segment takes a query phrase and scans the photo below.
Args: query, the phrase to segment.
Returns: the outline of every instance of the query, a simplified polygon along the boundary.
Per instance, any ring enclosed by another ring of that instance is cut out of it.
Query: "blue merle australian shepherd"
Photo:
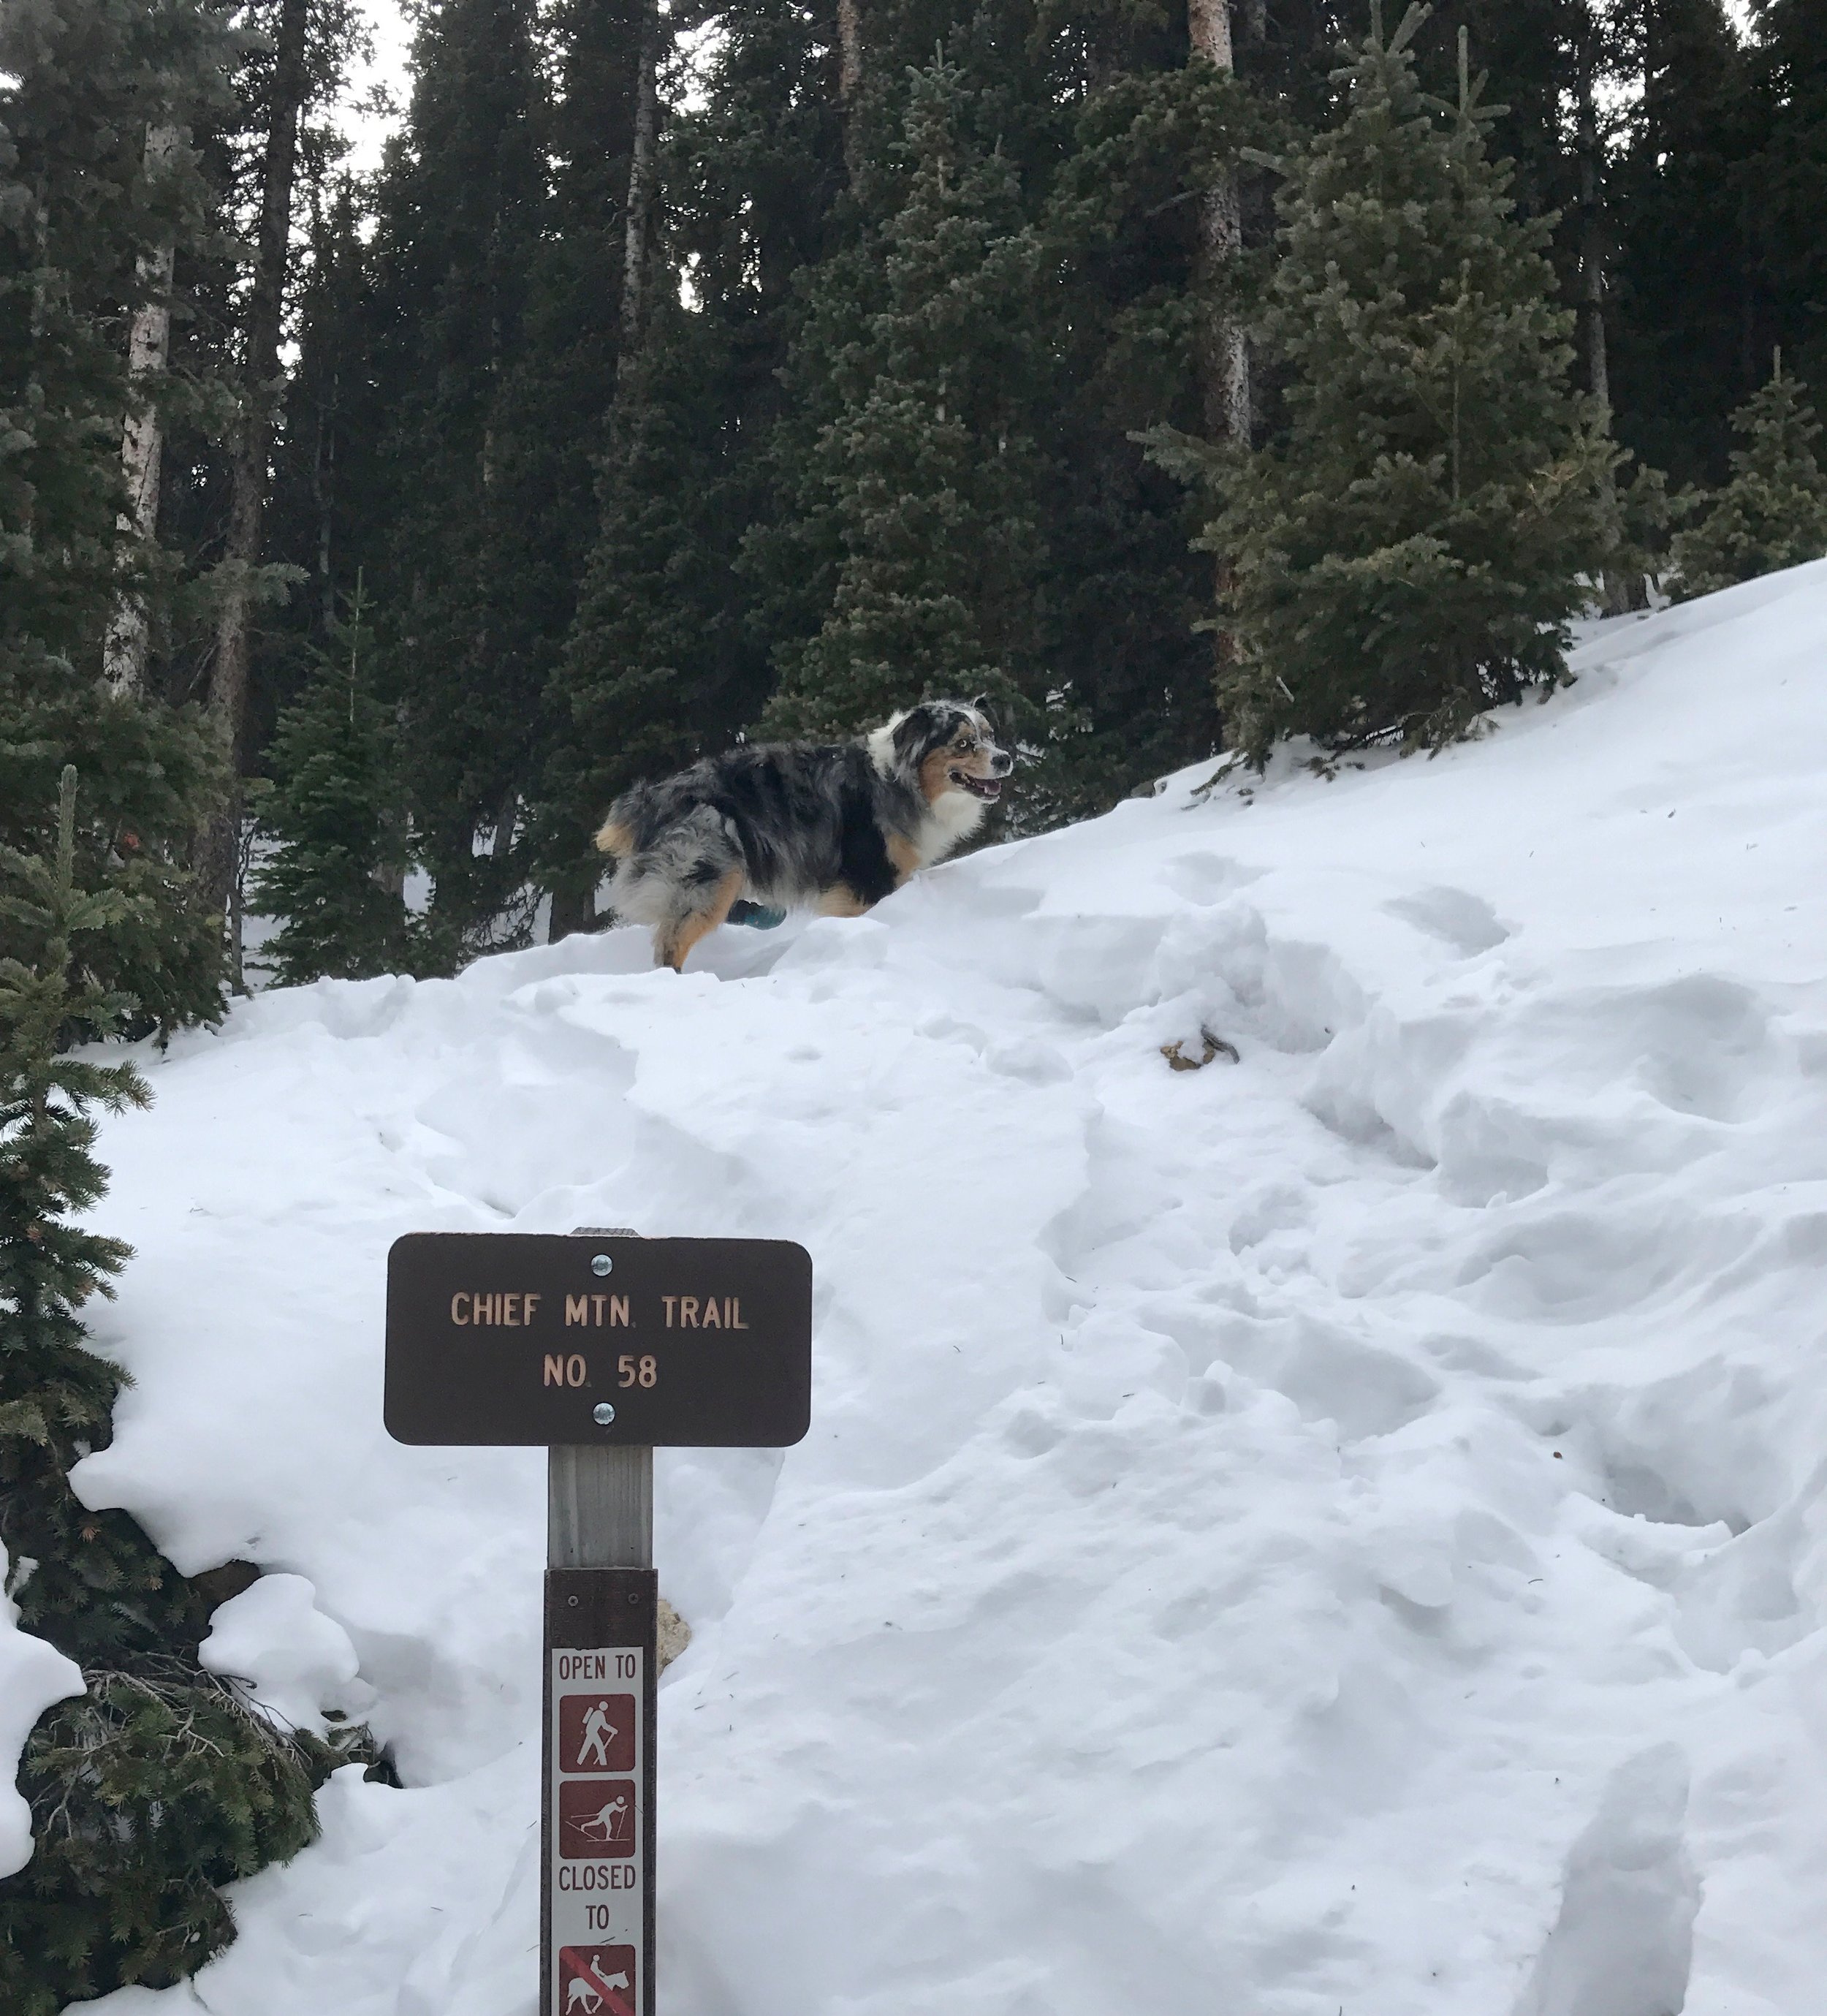
[[[989,719],[975,706],[942,700],[922,703],[851,743],[746,745],[701,761],[672,778],[635,785],[611,806],[596,844],[617,860],[609,898],[617,916],[652,928],[656,963],[679,970],[692,948],[726,920],[809,907],[825,916],[858,916],[899,887],[917,869],[943,857],[976,829],[1013,765],[1010,754],[996,745]]]

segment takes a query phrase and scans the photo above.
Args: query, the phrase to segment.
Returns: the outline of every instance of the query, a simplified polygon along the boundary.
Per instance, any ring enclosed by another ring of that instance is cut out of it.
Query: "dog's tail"
[[[624,861],[637,851],[649,837],[643,830],[651,823],[644,817],[651,788],[644,783],[637,784],[619,796],[610,807],[604,823],[595,837],[595,845],[601,852]]]

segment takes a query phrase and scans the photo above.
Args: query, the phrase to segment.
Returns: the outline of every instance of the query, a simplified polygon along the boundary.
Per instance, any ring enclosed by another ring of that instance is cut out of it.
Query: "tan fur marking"
[[[724,923],[740,891],[744,878],[743,871],[739,869],[731,870],[717,885],[707,908],[685,918],[668,933],[655,934],[656,963],[682,972],[685,959],[698,942]]]
[[[921,793],[930,805],[950,787],[948,774],[950,769],[958,766],[958,758],[948,748],[941,748],[930,754],[921,763],[918,774]]]
[[[854,917],[863,915],[869,907],[849,885],[840,883],[823,893],[816,906],[818,914],[824,916]]]
[[[922,866],[920,854],[912,842],[901,834],[891,833],[884,836],[887,856],[896,873],[897,886],[904,883]]]
[[[635,851],[633,835],[626,827],[615,823],[606,823],[595,836],[595,844],[599,850],[614,856],[624,856]]]

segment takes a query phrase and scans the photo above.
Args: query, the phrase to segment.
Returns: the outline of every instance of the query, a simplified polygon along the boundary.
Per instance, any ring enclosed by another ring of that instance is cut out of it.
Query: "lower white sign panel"
[[[552,2005],[545,2016],[637,2016],[642,2007],[646,1887],[641,1762],[644,1754],[645,1654],[639,1648],[620,1647],[551,1650],[550,1876]]]

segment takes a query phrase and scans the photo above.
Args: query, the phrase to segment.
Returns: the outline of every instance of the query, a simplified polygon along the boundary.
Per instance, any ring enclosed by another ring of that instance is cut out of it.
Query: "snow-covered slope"
[[[379,1413],[383,1258],[401,1230],[591,1224],[802,1240],[818,1270],[815,1428],[790,1453],[674,1453],[660,1461],[661,1579],[697,1635],[662,1690],[662,2011],[680,2016],[1806,2016],[1827,1977],[1827,562],[1591,637],[1573,689],[1442,757],[1192,794],[1196,774],[1101,821],[943,868],[862,920],[718,936],[685,978],[652,974],[628,933],[481,963],[455,983],[329,985],[265,996],[149,1064],[158,1107],[109,1127],[106,1224],[140,1248],[102,1335],[135,1372],[114,1447],[78,1473],[90,1503],[131,1506],[187,1570],[240,1555],[310,1582],[233,1622],[292,1692],[364,1708],[397,1748],[409,1790],[333,1780],[320,1846],[241,1891],[242,1941],[189,1990],[114,1997],[109,2016],[530,2016],[535,1968],[534,1752],[542,1460],[526,1453],[410,1452],[384,1439]],[[1175,1073],[1160,1051],[1204,1024],[1242,1054]]]

